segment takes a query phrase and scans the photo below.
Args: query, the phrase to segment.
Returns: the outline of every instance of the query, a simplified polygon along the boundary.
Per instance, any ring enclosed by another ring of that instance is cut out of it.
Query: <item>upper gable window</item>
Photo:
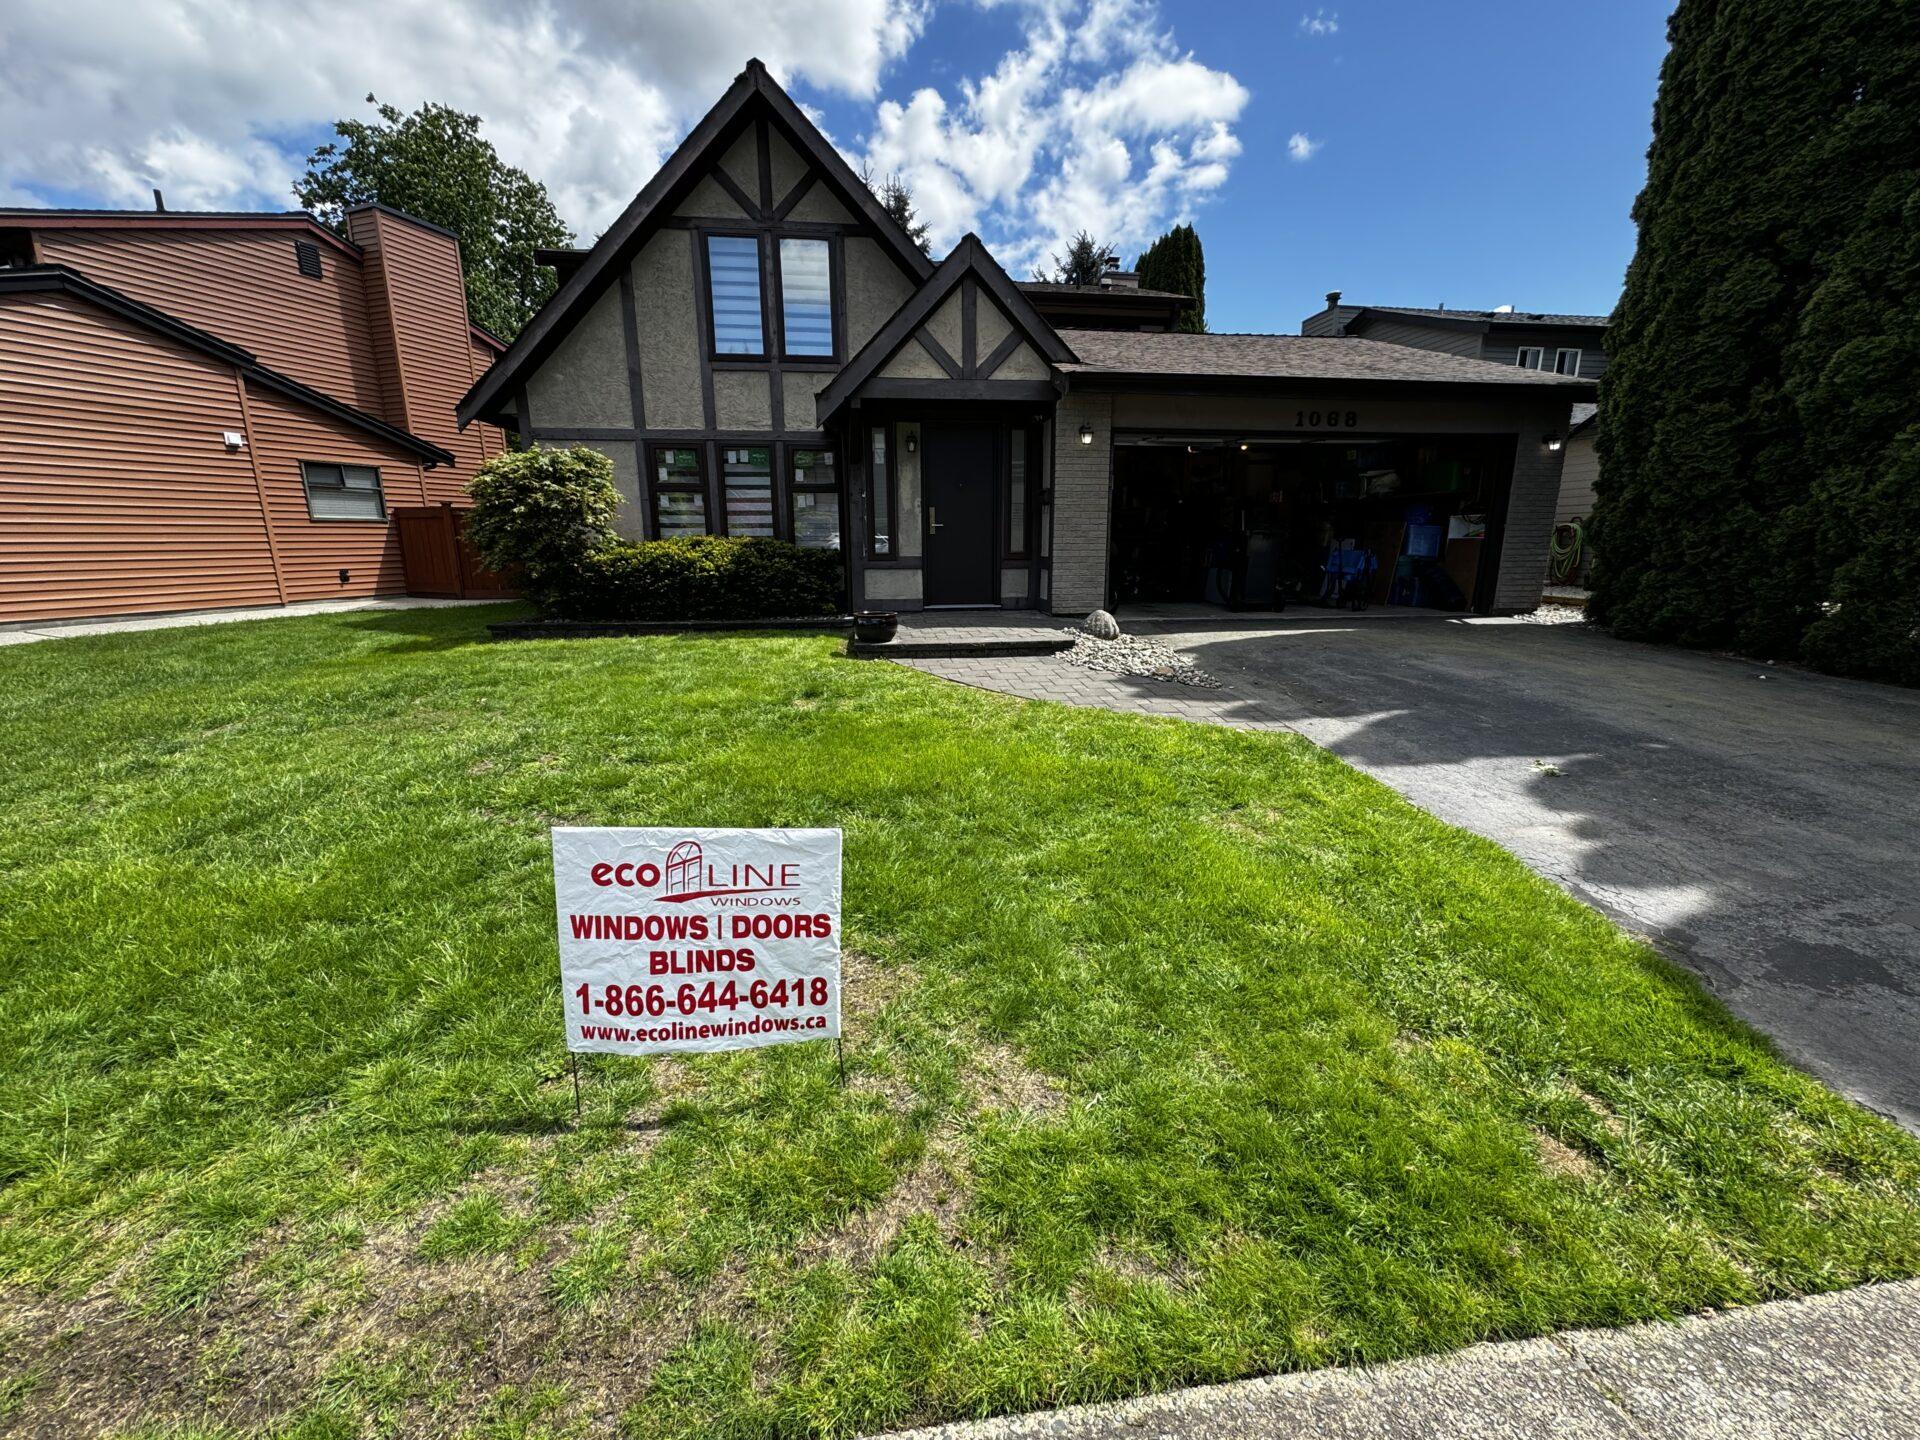
[[[796,357],[832,357],[835,353],[830,254],[829,242],[823,239],[784,237],[779,240],[779,248],[784,354]]]
[[[1536,370],[1543,369],[1543,349],[1539,347],[1519,347],[1516,352],[1514,362],[1518,367]]]
[[[1578,377],[1583,353],[1579,348],[1561,348],[1556,351],[1554,371],[1560,375]]]
[[[761,295],[758,241],[756,237],[715,235],[707,237],[707,251],[714,348],[715,355],[758,356],[766,354]]]

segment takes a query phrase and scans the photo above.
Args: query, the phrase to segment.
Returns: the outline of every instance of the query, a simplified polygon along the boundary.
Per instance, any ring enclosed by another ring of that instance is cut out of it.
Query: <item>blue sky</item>
[[[1208,321],[1214,330],[1293,331],[1331,288],[1372,303],[1606,313],[1613,308],[1635,242],[1630,207],[1641,186],[1669,4],[1635,0],[1588,4],[1485,0],[1464,4],[1381,0],[1330,7],[1184,3],[1163,12],[1180,49],[1232,74],[1251,94],[1235,128],[1243,147],[1225,184],[1192,211],[1208,257]],[[1019,40],[1017,12],[954,9],[937,12],[923,37],[883,85],[883,94],[902,99],[917,86],[980,72]],[[803,82],[797,90],[823,112],[837,137],[858,132],[868,106],[812,93]],[[1318,146],[1305,161],[1289,158],[1288,141],[1298,131]],[[1303,17],[1321,21],[1317,35],[1302,28]]]
[[[158,185],[174,209],[286,209],[306,152],[339,116],[366,115],[369,90],[407,110],[433,99],[478,113],[503,156],[547,184],[564,218],[589,241],[618,213],[752,54],[768,62],[855,163],[907,178],[941,248],[972,228],[1021,276],[1082,227],[1118,244],[1127,260],[1171,222],[1191,217],[1206,243],[1212,328],[1292,331],[1332,287],[1359,301],[1597,312],[1611,309],[1634,245],[1629,207],[1641,183],[1668,5],[1647,0],[1364,0],[1340,5],[1204,4],[1151,0],[371,0],[292,6],[281,0],[63,0],[59,6],[15,6],[0,60],[0,203],[146,207]]]

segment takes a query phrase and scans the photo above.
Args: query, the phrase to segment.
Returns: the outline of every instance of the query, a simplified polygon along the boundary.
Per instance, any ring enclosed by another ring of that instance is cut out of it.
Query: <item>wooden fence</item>
[[[464,535],[465,510],[448,503],[427,506],[397,507],[392,511],[400,541],[408,595],[468,599],[515,599],[519,593],[508,579],[488,570]]]

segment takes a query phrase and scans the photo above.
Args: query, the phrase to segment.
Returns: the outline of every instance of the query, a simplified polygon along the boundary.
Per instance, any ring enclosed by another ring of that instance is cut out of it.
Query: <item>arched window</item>
[[[694,841],[683,841],[672,848],[667,859],[665,893],[676,894],[692,890],[698,887],[703,856],[700,844]]]

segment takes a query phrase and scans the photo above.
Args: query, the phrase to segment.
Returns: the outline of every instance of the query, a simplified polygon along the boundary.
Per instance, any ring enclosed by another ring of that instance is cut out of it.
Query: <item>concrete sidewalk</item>
[[[1324,1370],[1175,1392],[1124,1402],[904,1432],[895,1440],[1234,1440],[1508,1440],[1720,1440],[1902,1440],[1920,1435],[1920,1281],[1908,1281],[1624,1330],[1571,1332],[1543,1339],[1476,1346],[1450,1355],[1367,1368]]]
[[[486,601],[390,596],[365,599],[298,602],[292,604],[103,617],[68,621],[47,621],[0,625],[0,647],[62,638],[144,631],[365,610],[400,610],[503,603],[498,601]]]

